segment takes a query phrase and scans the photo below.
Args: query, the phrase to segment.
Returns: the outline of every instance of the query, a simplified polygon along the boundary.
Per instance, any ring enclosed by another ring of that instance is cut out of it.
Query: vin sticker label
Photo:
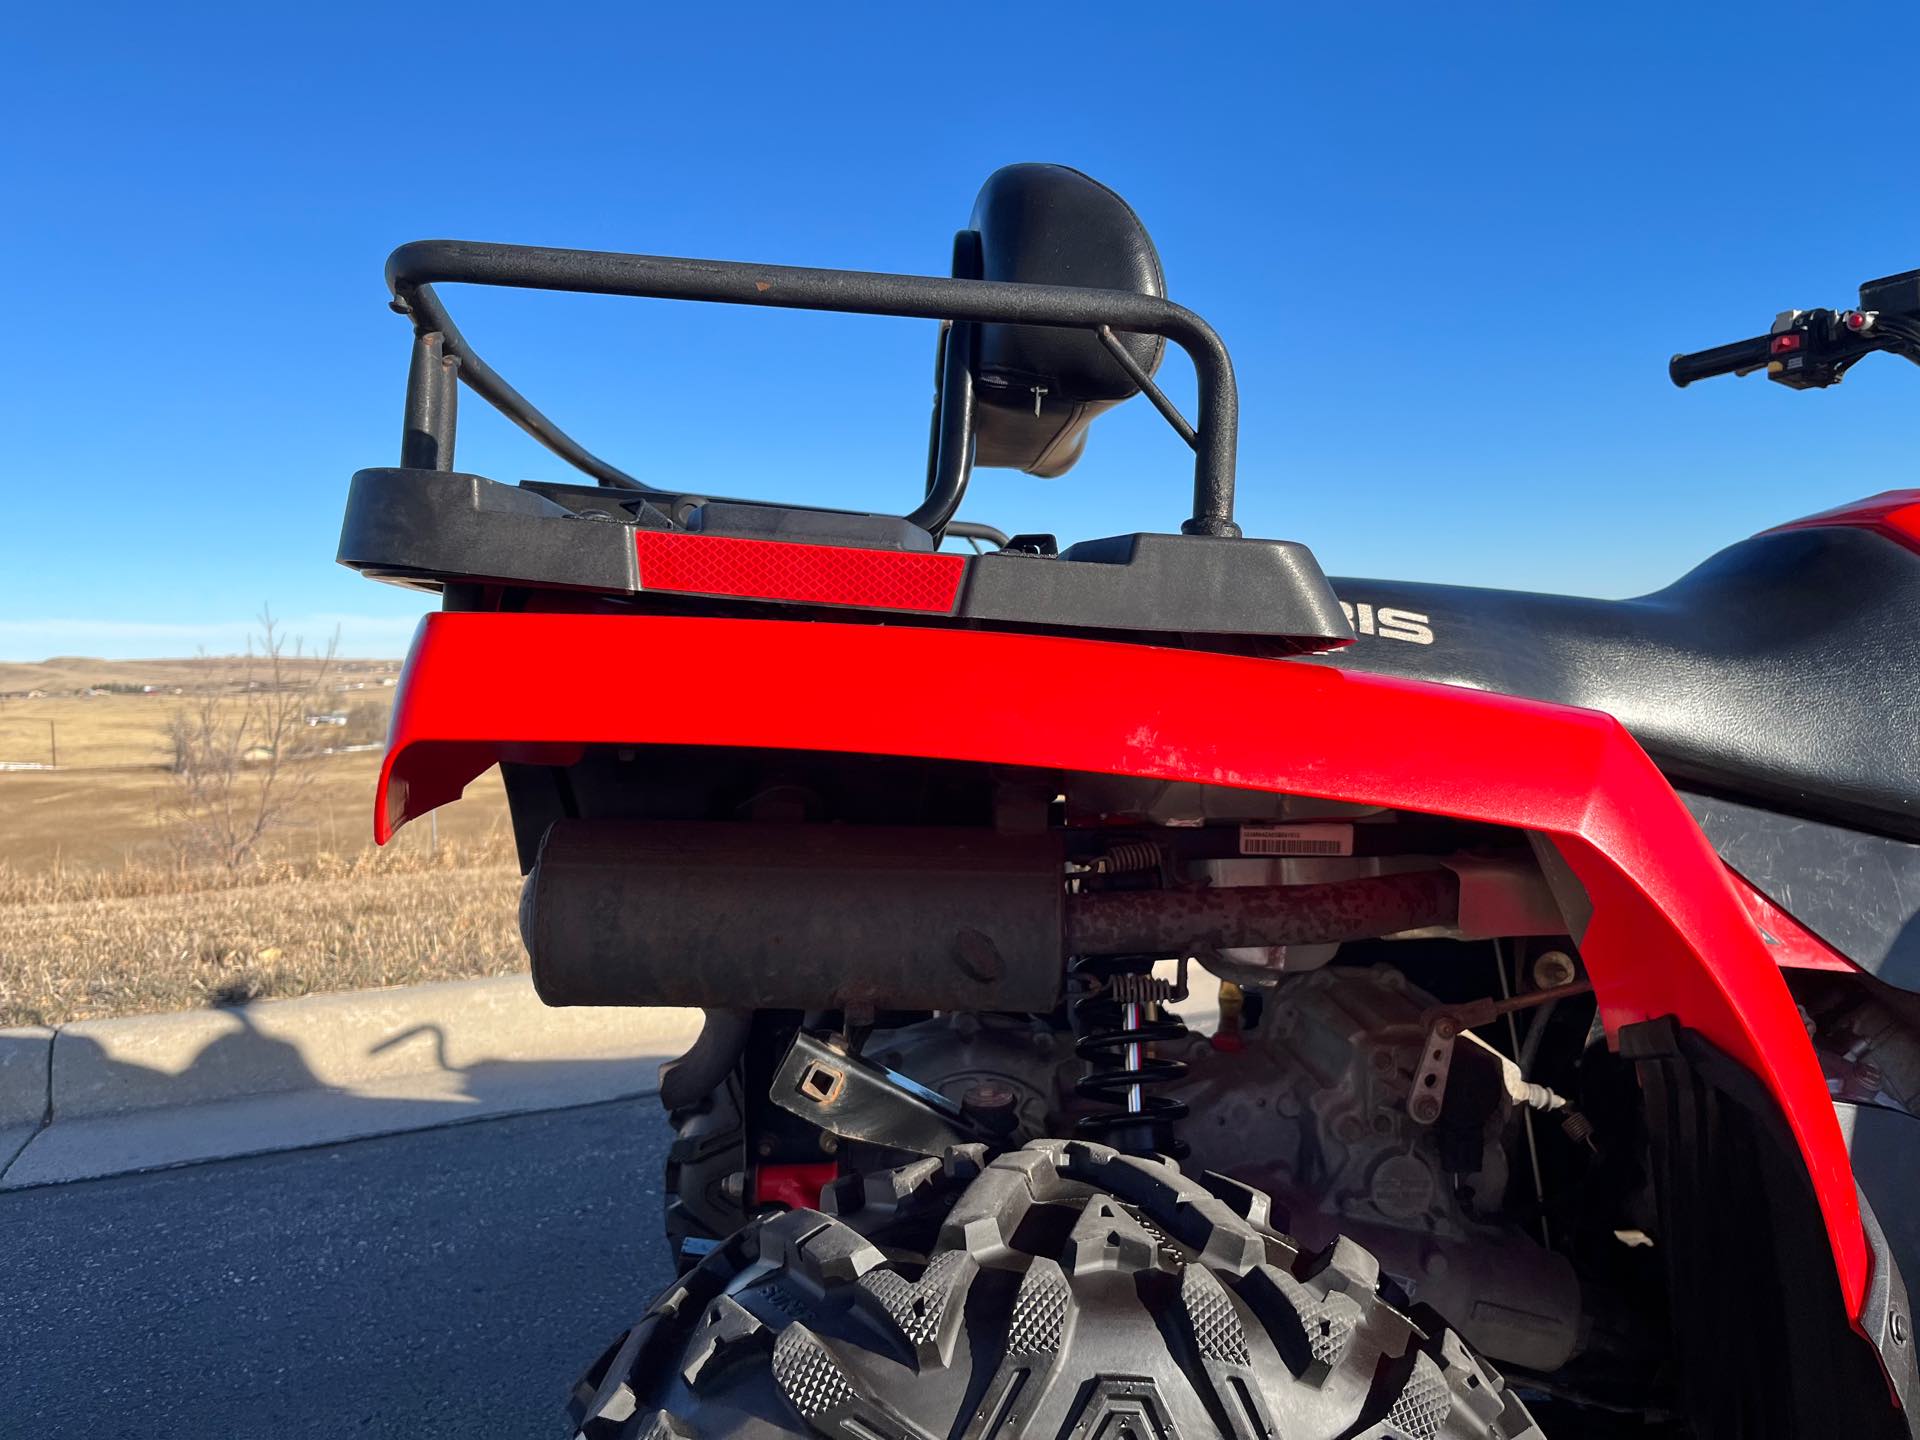
[[[1354,827],[1344,823],[1313,823],[1292,825],[1244,824],[1240,827],[1240,853],[1244,856],[1352,856]]]

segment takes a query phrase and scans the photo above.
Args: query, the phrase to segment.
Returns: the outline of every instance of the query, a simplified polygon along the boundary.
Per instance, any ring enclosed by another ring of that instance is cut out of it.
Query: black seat
[[[1676,783],[1854,827],[1920,839],[1920,555],[1897,540],[1869,529],[1824,525],[1768,532],[1722,551],[1667,588],[1636,599],[1607,601],[1440,585],[1335,578],[1332,583],[1360,636],[1351,648],[1314,659],[1351,668],[1468,686],[1607,711],[1619,718]]]

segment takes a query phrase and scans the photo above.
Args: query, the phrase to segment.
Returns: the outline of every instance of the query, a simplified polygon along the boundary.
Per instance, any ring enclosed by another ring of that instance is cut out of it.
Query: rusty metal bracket
[[[855,1140],[936,1157],[952,1146],[994,1138],[980,1131],[958,1105],[906,1076],[838,1048],[822,1037],[800,1030],[772,1080],[768,1096],[775,1105],[842,1139]]]
[[[1442,1013],[1429,1024],[1420,1063],[1417,1068],[1407,1102],[1408,1115],[1418,1124],[1430,1125],[1436,1122],[1441,1114],[1456,1041],[1460,1034],[1460,1027],[1451,1014]]]

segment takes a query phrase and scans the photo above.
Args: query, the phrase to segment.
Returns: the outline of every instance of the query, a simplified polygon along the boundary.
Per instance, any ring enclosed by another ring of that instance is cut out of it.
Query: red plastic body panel
[[[833,1162],[763,1165],[755,1167],[753,1203],[756,1207],[774,1203],[784,1204],[791,1209],[818,1209],[821,1192],[837,1177],[837,1165]]]
[[[1775,527],[1763,533],[1838,526],[1868,529],[1886,536],[1911,549],[1920,550],[1920,490],[1896,490],[1885,492]]]
[[[1859,1315],[1871,1269],[1848,1154],[1817,1062],[1777,962],[1736,883],[1662,775],[1618,722],[1606,715],[1481,692],[1294,663],[1048,636],[887,626],[685,617],[438,613],[422,621],[401,685],[377,809],[376,837],[447,800],[501,756],[564,755],[582,743],[666,743],[921,756],[1233,786],[1417,811],[1524,828],[1547,835],[1585,890],[1593,911],[1580,945],[1610,1038],[1625,1025],[1670,1014],[1763,1078],[1792,1128],[1818,1197],[1848,1311]]]
[[[1776,961],[1782,968],[1826,971],[1835,973],[1862,974],[1861,968],[1804,927],[1790,914],[1779,908],[1771,899],[1736,872],[1730,872],[1737,892],[1752,918],[1770,945]]]
[[[646,530],[635,531],[641,583],[645,590],[948,615],[953,613],[966,567],[965,557],[955,554],[918,553]]]

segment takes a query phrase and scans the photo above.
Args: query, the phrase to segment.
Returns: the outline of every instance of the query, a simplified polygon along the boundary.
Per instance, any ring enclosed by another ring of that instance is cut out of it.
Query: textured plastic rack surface
[[[935,553],[929,537],[895,519],[722,503],[706,503],[696,531],[650,527],[635,521],[642,502],[624,491],[507,485],[462,472],[369,468],[353,477],[338,554],[340,563],[379,579],[436,591],[463,582],[647,599],[698,596],[777,603],[787,615],[794,606],[910,613],[918,620],[1127,637],[1176,635],[1193,648],[1298,653],[1346,644],[1352,633],[1311,551],[1293,542],[1144,534],[1082,542],[1055,556],[995,552],[977,556]]]

